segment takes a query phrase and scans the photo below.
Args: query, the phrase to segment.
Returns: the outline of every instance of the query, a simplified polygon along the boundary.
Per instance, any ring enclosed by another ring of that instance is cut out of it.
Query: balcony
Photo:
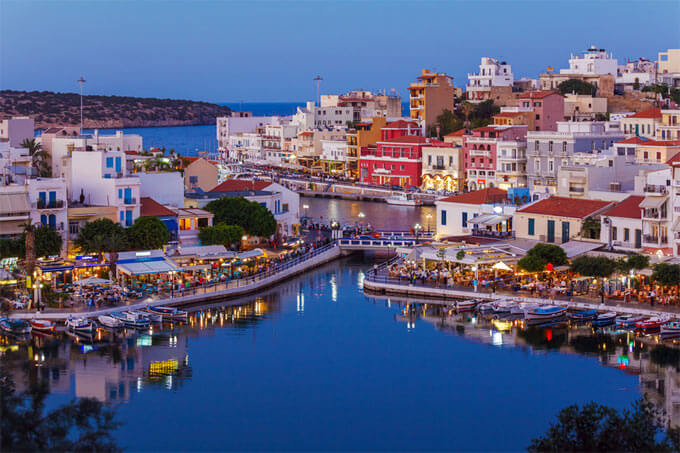
[[[136,205],[137,203],[137,199],[133,197],[129,198],[124,198],[123,200],[123,204],[126,205]]]
[[[646,220],[661,221],[667,221],[667,216],[666,212],[653,208],[643,209],[642,218]]]
[[[443,165],[431,165],[428,167],[432,170],[445,170],[448,168]]]
[[[643,238],[643,242],[647,244],[658,245],[667,245],[668,243],[668,238],[666,237],[661,237],[650,235],[644,235]]]
[[[60,209],[64,207],[64,200],[49,200],[51,201],[43,200],[39,200],[35,203],[33,203],[33,208],[40,210],[47,209]]]
[[[477,156],[490,157],[490,151],[486,150],[474,150],[474,149],[469,151],[470,156]]]
[[[667,187],[664,185],[656,185],[648,184],[644,186],[643,191],[652,195],[667,195]]]

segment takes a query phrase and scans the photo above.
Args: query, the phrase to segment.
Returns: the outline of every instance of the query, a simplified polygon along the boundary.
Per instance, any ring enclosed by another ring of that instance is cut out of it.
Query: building
[[[32,158],[28,153],[28,148],[12,147],[8,141],[0,141],[0,172],[3,184],[24,184],[26,179],[35,173],[32,162]]]
[[[273,165],[297,165],[295,160],[296,156],[286,144],[292,139],[297,137],[298,126],[290,125],[267,125],[265,128],[262,138],[263,158],[266,163]]]
[[[665,52],[659,52],[658,55],[657,66],[658,64],[658,72],[662,74],[673,73],[680,73],[680,49],[669,49]]]
[[[32,178],[26,180],[26,184],[29,201],[31,204],[31,219],[33,224],[47,226],[57,231],[62,237],[64,241],[67,240],[66,226],[68,225],[68,208],[66,188],[66,182],[61,178]]]
[[[526,165],[527,160],[526,155],[526,148],[527,146],[525,138],[518,140],[505,140],[497,142],[496,155],[496,183],[497,187],[506,190],[517,188],[523,188],[527,187]]]
[[[657,140],[680,140],[680,109],[675,109],[671,110],[661,110],[662,117],[660,122],[657,126],[657,131],[656,136]]]
[[[539,84],[540,90],[554,90],[558,89],[560,84],[569,80],[580,80],[589,83],[595,87],[595,95],[601,97],[610,97],[614,96],[615,76],[607,74],[603,75],[593,74],[565,74],[547,73],[539,75]]]
[[[657,108],[652,108],[626,116],[620,120],[622,130],[627,137],[638,136],[652,139],[656,137],[656,132],[657,126],[661,121],[662,117],[661,110]]]
[[[439,73],[431,72],[427,69],[423,69],[418,82],[411,83],[409,87],[410,97],[410,115],[411,119],[417,120],[423,131],[428,131],[435,123],[437,117],[445,110],[454,111],[454,95],[453,78],[444,73]]]
[[[630,252],[638,252],[642,250],[642,210],[640,206],[645,197],[638,195],[630,195],[620,202],[600,213],[601,227],[601,231],[600,240],[612,249]]]
[[[119,222],[118,206],[102,206],[82,204],[78,202],[73,202],[68,205],[67,215],[68,221],[68,228],[69,252],[73,247],[71,242],[77,239],[81,228],[88,223],[100,219],[107,219],[113,222]]]
[[[489,57],[482,57],[479,67],[479,72],[475,74],[468,73],[468,82],[466,89],[467,100],[473,103],[482,102],[492,98],[492,93],[491,91],[493,87],[508,87],[512,90],[514,80],[511,66],[505,62]]]
[[[618,72],[618,63],[611,53],[607,53],[605,49],[599,49],[594,46],[592,46],[582,54],[584,56],[572,55],[569,61],[569,69],[560,69],[560,74],[596,75],[616,75]]]
[[[178,241],[179,228],[177,212],[167,207],[150,197],[141,197],[140,202],[140,217],[155,217],[162,221],[170,234],[170,243],[177,243]]]
[[[34,138],[34,120],[29,117],[14,117],[0,120],[0,142],[7,141],[10,147],[19,148],[24,141],[25,140]]]
[[[360,182],[381,185],[391,185],[404,187],[421,186],[422,182],[422,148],[426,146],[444,146],[444,143],[436,140],[416,135],[406,135],[377,142],[376,148],[368,147],[361,149],[360,170]]]
[[[655,62],[642,58],[633,61],[629,61],[624,65],[619,65],[617,69],[617,73],[615,81],[615,89],[617,93],[625,93],[639,90],[644,87],[654,83],[657,79],[657,72]]]
[[[229,160],[235,162],[264,163],[264,154],[263,137],[261,133],[256,132],[250,133],[241,133],[229,135],[226,142],[226,146],[223,150]],[[261,129],[262,134],[265,129]]]
[[[268,125],[280,125],[287,121],[286,117],[276,116],[226,116],[216,118],[216,132],[218,145],[218,149],[225,150],[229,148],[230,144],[230,136],[238,134],[249,133],[254,133],[258,129],[263,128]]]
[[[617,130],[611,130],[606,122],[557,122],[557,131],[535,131],[527,133],[527,183],[535,197],[539,194],[555,194],[557,187],[557,174],[561,165],[568,165],[570,156],[576,153],[592,153],[610,148],[614,143],[624,139],[623,133]]]
[[[347,155],[348,144],[346,140],[321,140],[322,150],[320,158],[321,165],[323,165],[326,174],[335,175],[346,175]]]
[[[642,164],[661,164],[665,163],[680,153],[680,140],[660,140],[642,139],[639,137],[633,137],[635,138],[625,140],[631,144],[632,140],[637,139],[637,143],[635,143],[636,157],[636,162]]]
[[[448,143],[445,143],[438,146],[424,146],[422,149],[422,187],[425,189],[433,189],[439,191],[444,191],[455,192],[461,190],[464,186],[465,171],[463,167],[462,148]]]
[[[390,94],[375,94],[369,91],[359,90],[355,90],[344,94],[336,95],[320,95],[320,107],[351,107],[353,112],[353,122],[363,121],[364,118],[371,118],[376,116],[393,118],[400,117],[402,112],[401,99],[394,91]]]
[[[614,204],[614,202],[598,200],[584,199],[575,200],[571,198],[554,196],[550,196],[519,209],[515,213],[514,217],[515,233],[517,238],[537,240],[542,242],[562,244],[568,242],[572,239],[580,237],[584,222],[587,218],[595,216]]]
[[[536,130],[534,123],[535,116],[533,109],[524,107],[501,107],[501,112],[493,116],[494,125],[499,126],[507,126],[526,125],[529,131]]]
[[[557,122],[564,120],[564,97],[556,91],[532,91],[519,94],[519,107],[532,110],[534,115],[534,120],[532,126],[532,130],[539,131],[553,131],[557,129]]]
[[[607,98],[601,97],[594,97],[590,95],[570,94],[566,94],[564,98],[564,109],[563,118],[573,121],[588,121],[600,119],[605,119],[607,112]]]
[[[465,135],[469,134],[470,131],[464,128],[458,130],[448,134],[443,137],[444,142],[452,144],[458,147],[462,147],[463,145]]]
[[[467,186],[469,190],[474,190],[497,186],[496,172],[498,167],[497,152],[499,143],[508,141],[517,142],[524,142],[527,132],[527,126],[522,125],[518,126],[487,126],[474,129],[468,134],[463,136],[463,158],[466,181]]]
[[[20,236],[24,231],[25,226],[28,222],[31,216],[31,204],[28,197],[28,193],[25,185],[21,185],[11,184],[13,185],[0,186],[0,237],[7,238],[15,238]]]
[[[347,140],[347,170],[351,178],[359,178],[359,168],[360,150],[364,147],[375,146],[381,138],[381,131],[386,125],[386,118],[382,117],[373,117],[370,122],[363,121],[359,123],[355,123],[353,128],[348,129],[346,134]]]
[[[199,208],[180,208],[178,209],[170,208],[176,213],[179,226],[178,238],[180,246],[190,246],[199,244],[198,234],[201,228],[213,226],[214,215],[210,212]]]
[[[642,247],[644,252],[661,256],[670,256],[674,254],[674,248],[673,222],[676,217],[674,209],[677,204],[678,198],[672,188],[673,166],[668,166],[662,169],[648,172],[645,176],[642,191],[645,197],[639,205],[642,215]]]
[[[321,128],[328,129],[346,129],[352,122],[361,120],[360,109],[355,112],[355,108],[351,105],[346,105],[341,103],[336,105],[318,106],[312,101],[308,101],[305,108],[298,107],[296,113],[290,121],[290,125],[305,130],[317,129]]]
[[[203,191],[207,191],[218,185],[219,179],[219,170],[216,164],[204,158],[197,158],[184,168],[184,192],[193,192],[199,189]]]
[[[498,232],[498,237],[506,237],[512,233],[513,229],[512,215],[516,208],[508,203],[507,192],[501,189],[493,187],[443,198],[435,202],[436,208],[436,233],[438,239],[455,238],[489,231],[487,227],[494,231]],[[496,217],[489,217],[484,226],[470,221],[487,214],[492,214]]]

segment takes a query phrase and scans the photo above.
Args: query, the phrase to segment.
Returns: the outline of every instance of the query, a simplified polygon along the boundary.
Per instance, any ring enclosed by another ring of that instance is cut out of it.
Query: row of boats
[[[188,317],[188,312],[173,307],[157,306],[152,306],[139,310],[131,310],[111,313],[107,315],[101,315],[96,318],[96,322],[90,318],[69,316],[65,321],[66,328],[71,331],[85,333],[92,333],[99,327],[113,329],[126,327],[131,328],[145,328],[154,322],[171,321],[186,321]],[[2,317],[0,321],[0,331],[8,334],[23,335],[36,331],[45,333],[54,332],[57,328],[57,322],[45,319],[35,319],[25,320]]]
[[[663,335],[680,335],[680,321],[671,319],[668,315],[649,316],[630,314],[618,314],[612,311],[606,312],[600,312],[594,309],[570,312],[566,306],[552,305],[544,305],[533,303],[525,303],[512,300],[501,300],[489,302],[474,300],[464,300],[455,302],[456,311],[477,311],[482,315],[505,316],[514,316],[523,317],[528,325],[536,325],[549,324],[566,320],[574,322],[588,322],[594,327],[614,327],[622,329],[631,329],[646,334],[659,333]]]

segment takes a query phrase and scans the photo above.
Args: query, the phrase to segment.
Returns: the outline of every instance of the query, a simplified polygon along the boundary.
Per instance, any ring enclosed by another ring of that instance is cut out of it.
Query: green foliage
[[[577,273],[583,276],[596,277],[608,277],[616,271],[618,263],[613,260],[603,256],[596,256],[594,257],[583,255],[572,260],[571,271]]]
[[[78,236],[74,242],[84,253],[101,253],[106,252],[105,242],[107,238],[116,237],[125,237],[125,231],[121,225],[106,218],[102,218],[86,223],[80,230]]]
[[[594,85],[584,81],[576,79],[569,79],[559,84],[557,88],[562,95],[569,94],[573,92],[577,94],[586,95],[590,95],[595,96],[596,92],[596,88]]]
[[[680,284],[680,265],[676,264],[659,263],[654,266],[652,276],[651,275],[652,280],[659,284],[663,286],[674,286]]]
[[[224,223],[220,223],[214,226],[202,228],[199,232],[199,240],[202,245],[221,245],[230,246],[241,241],[242,237],[245,233],[244,229],[238,225],[228,225]]]
[[[628,272],[631,270],[640,270],[649,267],[649,256],[637,254],[633,254],[626,259],[622,259],[618,261],[618,268],[623,272]]]
[[[271,237],[276,231],[276,221],[272,213],[265,207],[256,202],[252,202],[242,197],[222,197],[207,204],[205,209],[211,212],[215,215],[214,220],[216,224],[222,223],[241,226],[247,234],[262,237]]]
[[[440,135],[443,136],[466,127],[466,122],[468,127],[476,128],[485,126],[491,124],[493,120],[493,116],[500,112],[500,108],[493,103],[493,100],[488,100],[477,104],[473,104],[466,102],[461,103],[455,111],[445,110],[437,117],[436,121],[440,128]]]
[[[37,142],[35,138],[29,139],[27,138],[19,145],[24,148],[27,148],[32,159],[32,165],[37,175],[41,177],[51,177],[51,168],[48,163],[48,153],[42,149],[41,143]]]
[[[466,256],[466,252],[463,250],[459,250],[456,255],[456,259],[460,261],[461,260]]]
[[[675,102],[680,104],[680,88],[676,88],[670,87],[666,84],[654,84],[643,87],[641,91],[646,92],[654,92],[660,94],[665,97],[669,98]]]
[[[58,232],[48,226],[41,225],[34,229],[36,257],[59,255],[62,248],[62,239]]]
[[[533,439],[527,448],[529,452],[606,452],[616,451],[625,452],[652,451],[659,452],[678,451],[678,437],[676,429],[666,431],[662,415],[650,402],[643,399],[634,403],[631,410],[618,410],[592,402],[580,407],[575,404],[561,410],[557,417],[557,422],[553,423],[543,436]]]
[[[0,451],[63,451],[82,452],[86,451],[113,452],[121,451],[115,441],[113,433],[121,424],[115,420],[113,411],[105,407],[103,403],[91,398],[76,399],[45,414],[45,400],[49,393],[48,384],[44,381],[31,386],[27,392],[17,393],[14,382],[6,370],[0,367],[0,404],[1,422]]]
[[[126,230],[126,236],[128,244],[133,250],[142,250],[159,249],[170,241],[171,236],[165,224],[158,217],[139,217],[132,226]]]
[[[600,239],[601,226],[600,221],[592,217],[587,217],[584,221],[582,226],[581,235],[582,237],[592,239]]]
[[[518,267],[529,272],[538,272],[546,270],[548,262],[554,266],[561,266],[567,264],[567,259],[566,254],[560,246],[552,244],[547,244],[539,243],[529,250],[525,256],[518,261]]]
[[[8,238],[0,238],[0,259],[5,258],[16,257],[23,258],[25,254],[25,242],[23,238],[16,239]]]

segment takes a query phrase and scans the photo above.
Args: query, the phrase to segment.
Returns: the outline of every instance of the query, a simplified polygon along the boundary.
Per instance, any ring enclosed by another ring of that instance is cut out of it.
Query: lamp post
[[[419,232],[422,228],[422,226],[418,223],[417,222],[414,226],[415,235],[416,239],[416,241],[418,240]]]
[[[78,79],[77,83],[78,82],[80,86],[80,133],[82,136],[83,130],[83,85],[86,81],[82,76]]]
[[[426,216],[427,222],[427,231],[430,232],[430,221],[432,218],[432,214],[428,213]]]

